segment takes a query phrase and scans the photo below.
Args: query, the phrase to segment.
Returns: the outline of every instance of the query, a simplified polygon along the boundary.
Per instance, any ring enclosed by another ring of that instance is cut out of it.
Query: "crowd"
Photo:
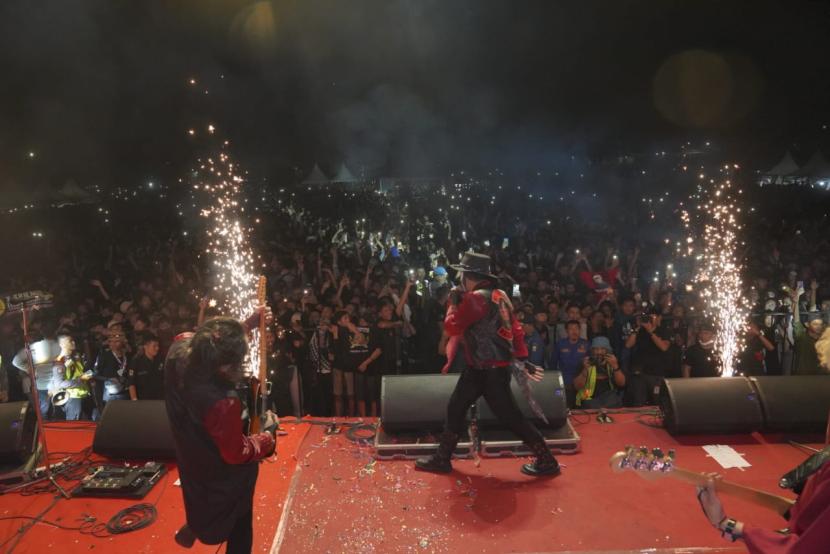
[[[549,220],[529,208],[485,193],[450,210],[469,190],[457,195],[371,192],[297,196],[269,215],[253,245],[261,257],[275,323],[268,335],[271,398],[279,415],[378,415],[381,375],[438,372],[445,370],[447,338],[441,326],[455,275],[450,267],[468,249],[489,255],[522,323],[531,362],[562,373],[572,408],[635,406],[653,403],[661,378],[718,376],[721,365],[713,350],[715,331],[682,260],[673,259],[655,225],[633,228],[625,222],[642,216],[622,212],[597,219],[574,213]],[[104,251],[71,246],[55,252],[40,270],[5,277],[7,291],[43,289],[55,294],[56,307],[34,312],[29,331],[41,407],[53,419],[97,418],[107,401],[162,398],[162,361],[175,336],[218,314],[210,295],[210,272],[195,232],[186,234],[169,224],[123,229],[102,242]],[[814,350],[830,311],[830,250],[827,219],[782,221],[760,218],[748,231],[744,279],[752,313],[737,370],[748,375],[810,374],[822,371]],[[0,400],[22,400],[29,386],[19,314],[0,317]]]

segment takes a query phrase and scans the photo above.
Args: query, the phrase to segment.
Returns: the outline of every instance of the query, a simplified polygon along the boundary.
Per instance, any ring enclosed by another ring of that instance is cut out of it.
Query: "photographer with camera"
[[[656,402],[668,362],[666,353],[669,349],[671,344],[666,331],[661,325],[662,318],[658,309],[653,309],[651,313],[641,314],[636,320],[636,331],[626,338],[625,347],[632,350],[631,365],[631,373],[626,391],[625,404],[631,406],[639,406]]]
[[[619,362],[612,352],[610,342],[607,337],[599,336],[593,339],[591,343],[591,354],[583,359],[582,370],[573,380],[573,384],[576,390],[576,406],[583,409],[617,408],[622,406],[622,392],[626,382],[626,378],[620,367]]]

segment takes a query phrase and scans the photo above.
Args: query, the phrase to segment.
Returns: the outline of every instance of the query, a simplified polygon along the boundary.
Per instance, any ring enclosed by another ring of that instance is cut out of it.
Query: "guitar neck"
[[[264,312],[260,315],[259,330],[259,367],[258,375],[260,383],[262,397],[264,402],[268,393],[266,384],[267,378],[267,339],[266,335],[267,331],[266,317]],[[258,296],[259,305],[264,306],[266,302],[266,277],[261,275]]]
[[[267,352],[266,321],[265,312],[261,313],[258,329],[259,333],[258,353],[259,355],[259,366],[257,369],[257,378],[252,380],[252,399],[253,403],[249,427],[250,434],[255,434],[260,432],[261,428],[260,416],[264,413],[267,402],[268,391],[267,382]],[[258,306],[264,306],[266,301],[266,278],[260,275],[257,293]]]
[[[263,314],[260,319],[259,332],[259,380],[261,384],[261,393],[263,397],[267,396],[267,388],[265,384],[267,380],[267,355],[268,351],[267,347],[266,328],[266,324],[265,315]]]
[[[793,505],[794,501],[788,498],[724,480],[715,479],[715,487],[717,491],[770,509],[783,516]],[[666,474],[682,481],[699,486],[705,486],[709,479],[705,474],[691,471],[679,467],[675,467]]]

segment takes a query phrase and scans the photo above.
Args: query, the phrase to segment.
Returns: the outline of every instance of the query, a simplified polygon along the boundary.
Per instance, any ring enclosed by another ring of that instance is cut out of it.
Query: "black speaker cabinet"
[[[175,445],[166,410],[165,402],[161,400],[115,400],[107,403],[104,409],[94,437],[93,451],[98,454],[112,458],[131,459],[175,459]]]
[[[751,380],[755,386],[759,396],[765,419],[765,430],[788,432],[823,433],[828,423],[828,413],[830,413],[830,375],[808,375],[804,376],[766,376],[752,377]]]
[[[0,464],[17,465],[24,464],[34,451],[37,425],[36,414],[28,401],[17,401],[19,402],[0,403]]]
[[[729,378],[714,377],[710,378],[665,379],[660,391],[660,403],[666,429],[673,434],[714,434],[749,433],[763,429],[763,414],[759,397],[749,380],[744,377],[733,377]]]
[[[556,429],[566,424],[568,412],[563,380],[560,371],[546,371],[541,382],[530,382],[532,396],[548,420],[547,424],[533,412],[519,385],[515,379],[511,379],[511,391],[516,402],[525,417],[532,420],[536,425]],[[502,428],[503,426],[491,409],[483,396],[477,403],[478,423],[481,428]]]
[[[408,431],[437,431],[443,428],[448,401],[458,381],[459,374],[426,374],[424,375],[386,375],[382,377],[381,390],[381,420],[384,430],[392,433]]]

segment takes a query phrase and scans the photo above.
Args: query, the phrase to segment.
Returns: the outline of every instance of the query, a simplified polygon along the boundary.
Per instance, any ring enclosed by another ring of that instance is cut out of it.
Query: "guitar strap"
[[[823,450],[812,455],[804,462],[781,477],[779,482],[779,486],[784,489],[791,489],[797,494],[801,493],[805,484],[809,477],[820,469],[825,463],[830,462],[830,446],[826,446]]]

